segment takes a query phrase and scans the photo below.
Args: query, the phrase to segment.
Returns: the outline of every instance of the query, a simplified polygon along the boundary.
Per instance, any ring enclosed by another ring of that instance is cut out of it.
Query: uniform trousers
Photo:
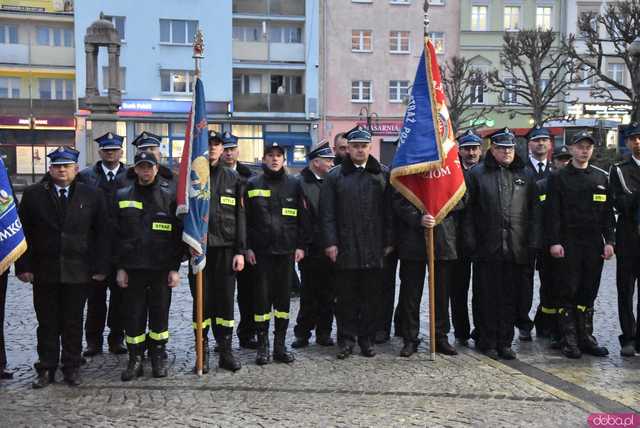
[[[60,353],[64,370],[79,368],[81,362],[83,314],[87,290],[87,284],[46,283],[40,282],[33,282],[33,296],[34,306],[38,323],[37,332],[37,349],[39,361],[35,366],[36,370],[45,369],[56,369],[60,360]]]
[[[521,284],[515,288],[516,316],[515,326],[522,330],[531,331],[534,325],[529,316],[533,301],[534,281],[534,276],[538,257],[535,256],[531,258],[530,262],[523,266]]]
[[[556,259],[558,272],[561,276],[561,280],[557,282],[557,297],[558,307],[567,308],[592,308],[598,293],[603,265],[603,249],[601,245],[591,245],[574,242],[564,244],[565,257]]]
[[[514,335],[514,327],[516,314],[515,303],[516,293],[515,288],[521,284],[523,266],[510,261],[482,261],[474,263],[474,269],[477,267],[479,299],[479,316],[480,334],[478,348],[483,351],[511,346]]]
[[[468,304],[469,288],[470,282],[472,289],[472,313],[474,328],[477,330],[479,326],[478,283],[477,267],[467,258],[456,260],[456,266],[454,269],[453,277],[449,291],[450,291],[452,321],[455,337],[460,340],[468,340],[471,336],[471,325],[469,317],[469,309]],[[472,266],[474,273],[472,279]]]
[[[224,336],[231,336],[233,332],[234,320],[235,276],[232,266],[235,250],[229,247],[207,247],[207,262],[203,274],[203,337],[207,337],[209,329],[212,328],[217,341]],[[190,281],[190,287],[193,300],[193,328],[197,328],[195,322],[196,318],[195,281]]]
[[[246,262],[243,271],[237,273],[237,301],[240,317],[236,333],[240,340],[248,340],[254,338],[256,333],[256,328],[254,320],[254,310],[253,306],[255,275],[255,267]]]
[[[336,276],[336,317],[338,329],[338,342],[340,346],[353,346],[357,341],[361,344],[370,344],[375,339],[376,326],[375,322],[376,312],[376,307],[379,297],[381,285],[382,269],[350,269],[348,270],[338,270]]]
[[[6,367],[7,363],[4,334],[5,305],[6,301],[6,296],[8,277],[8,270],[4,274],[0,275],[0,375],[2,370],[2,369]]]
[[[302,280],[302,286],[300,300],[300,306],[294,330],[295,336],[299,338],[308,339],[311,335],[311,331],[315,329],[316,337],[328,338],[331,334],[335,307],[335,270],[333,265],[327,257],[323,256],[312,257],[306,256],[299,264]]]
[[[622,332],[620,340],[623,345],[631,341],[636,341],[636,347],[640,347],[640,299],[638,299],[638,305],[636,309],[637,319],[634,315],[634,309],[633,300],[635,291],[640,279],[640,254],[630,254],[622,253],[616,255],[617,270],[616,279],[618,298],[618,309],[620,324]]]
[[[120,343],[124,336],[124,315],[123,290],[116,283],[115,272],[107,277],[105,281],[100,282],[92,281],[88,288],[87,309],[87,318],[85,322],[85,337],[87,344],[93,344],[101,348],[103,341],[103,336],[105,321],[110,330],[108,338],[109,344],[115,343]],[[109,302],[107,310],[107,288],[109,291]]]
[[[394,311],[396,284],[396,274],[398,266],[398,255],[395,251],[384,257],[384,263],[382,273],[382,280],[376,317],[377,326],[375,332],[381,332],[388,336],[391,331],[391,327]]]
[[[548,251],[540,251],[536,259],[537,267],[540,280],[539,297],[540,295],[540,303],[537,310],[534,321],[537,331],[541,329],[553,330],[555,323],[554,318],[557,313],[557,300],[555,296],[557,285],[554,284],[555,276],[553,272],[554,262]]]
[[[124,289],[124,297],[126,312],[125,324],[126,342],[129,346],[143,344],[146,338],[147,322],[148,324],[150,345],[157,344],[163,345],[167,343],[169,336],[168,325],[171,296],[171,290],[168,286],[168,278],[169,270],[148,270],[128,270],[128,287]]]
[[[257,331],[262,332],[268,331],[271,314],[273,307],[274,324],[275,332],[284,333],[288,327],[290,315],[290,297],[292,277],[292,273],[294,266],[294,254],[279,255],[257,254],[255,267],[256,279],[254,291],[254,319]]]

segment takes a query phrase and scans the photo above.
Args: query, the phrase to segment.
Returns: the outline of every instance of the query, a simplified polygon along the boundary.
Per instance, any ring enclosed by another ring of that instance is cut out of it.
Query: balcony
[[[7,64],[23,64],[25,65],[29,63],[29,46],[24,44],[2,44],[2,57],[1,62]]]
[[[289,16],[305,16],[305,2],[300,0],[233,0],[233,14],[276,16],[274,17]]]
[[[266,94],[262,93],[258,94],[242,94],[234,93],[233,97],[234,111],[239,112],[259,112],[264,113],[268,112],[277,113],[305,113],[305,95],[286,95]]]
[[[75,67],[74,48],[64,47],[43,46],[31,45],[31,62],[29,59],[29,45],[23,44],[2,44],[2,54],[0,62],[7,64],[12,64],[29,65],[30,61],[32,65],[57,66],[64,66]]]
[[[278,43],[256,42],[233,41],[233,58],[235,61],[256,62],[292,62],[305,63],[305,45],[302,43]]]
[[[26,117],[32,114],[35,116],[41,116],[62,117],[73,116],[76,110],[76,104],[75,100],[57,100],[35,99],[31,100],[27,99],[6,99],[0,99],[0,116],[13,116]]]

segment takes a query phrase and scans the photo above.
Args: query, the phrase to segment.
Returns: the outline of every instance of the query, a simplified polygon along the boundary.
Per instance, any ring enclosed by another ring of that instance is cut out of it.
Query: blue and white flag
[[[4,273],[27,249],[27,245],[21,222],[19,218],[15,198],[9,180],[6,167],[0,158],[0,274]]]

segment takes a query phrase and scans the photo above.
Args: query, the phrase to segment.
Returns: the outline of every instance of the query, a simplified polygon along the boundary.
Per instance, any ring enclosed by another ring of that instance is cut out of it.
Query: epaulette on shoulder
[[[590,164],[589,166],[597,171],[598,171],[607,176],[609,175],[606,171],[594,165]]]
[[[619,162],[615,163],[614,162],[614,166],[618,167],[623,166],[630,163],[631,161],[631,159],[625,159]]]

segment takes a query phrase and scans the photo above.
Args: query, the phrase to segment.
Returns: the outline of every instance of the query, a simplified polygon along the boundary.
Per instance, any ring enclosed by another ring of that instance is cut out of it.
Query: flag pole
[[[201,268],[196,274],[196,360],[196,372],[198,376],[202,376],[203,372],[203,272]],[[199,28],[194,38],[193,55],[195,63],[195,70],[194,72],[196,80],[200,78],[200,62],[203,57],[204,43],[202,31]]]
[[[435,343],[435,278],[434,245],[434,228],[428,228],[425,232],[425,239],[427,246],[428,268],[429,302],[429,326],[430,360],[435,361],[436,346]],[[425,45],[429,36],[428,29],[430,22],[428,10],[429,10],[429,4],[428,0],[424,0],[423,8],[424,14],[424,25],[423,25]]]

